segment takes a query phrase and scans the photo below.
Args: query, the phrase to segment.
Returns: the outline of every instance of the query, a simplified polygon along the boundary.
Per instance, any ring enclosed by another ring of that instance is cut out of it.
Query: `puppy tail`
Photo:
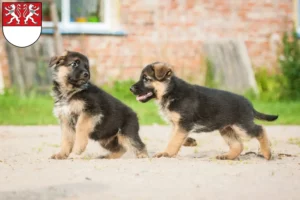
[[[278,115],[270,115],[261,113],[255,110],[254,111],[254,116],[256,119],[268,121],[275,121],[278,117]]]

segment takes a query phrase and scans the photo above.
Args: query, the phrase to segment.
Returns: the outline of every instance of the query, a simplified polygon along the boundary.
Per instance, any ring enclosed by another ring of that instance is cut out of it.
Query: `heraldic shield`
[[[18,47],[25,47],[29,46],[33,44],[37,41],[41,34],[42,26],[42,2],[2,2],[2,25],[3,33],[7,41],[14,45]]]

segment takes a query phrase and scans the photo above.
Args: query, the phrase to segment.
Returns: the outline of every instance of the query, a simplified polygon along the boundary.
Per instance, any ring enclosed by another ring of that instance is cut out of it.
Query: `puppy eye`
[[[77,61],[72,62],[71,65],[73,67],[77,67],[79,65],[79,61],[75,60]]]
[[[146,82],[151,80],[145,75],[144,74],[143,79],[145,82]]]

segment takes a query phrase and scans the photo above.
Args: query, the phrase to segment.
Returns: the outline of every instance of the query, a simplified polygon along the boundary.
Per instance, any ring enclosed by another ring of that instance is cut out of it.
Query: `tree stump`
[[[222,89],[228,90],[234,92],[241,94],[245,93],[246,91],[253,90],[256,94],[258,91],[253,69],[252,68],[250,59],[244,41],[237,39],[230,39],[232,40],[227,40],[209,41],[205,42],[203,50],[212,66],[213,74],[213,78],[216,85]]]

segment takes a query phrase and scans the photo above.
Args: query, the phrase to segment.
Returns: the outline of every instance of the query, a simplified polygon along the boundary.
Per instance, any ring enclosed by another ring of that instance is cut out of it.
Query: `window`
[[[63,33],[87,33],[94,34],[111,32],[113,28],[112,19],[117,19],[113,16],[117,13],[117,8],[112,9],[112,6],[117,6],[117,0],[59,0],[55,0],[57,7],[59,22],[59,30]],[[43,3],[43,24],[42,22],[43,29],[43,33],[52,33],[53,21],[52,23],[50,8],[49,3]],[[36,1],[34,0],[28,0],[31,1]],[[114,23],[114,28],[116,28],[115,25]]]

